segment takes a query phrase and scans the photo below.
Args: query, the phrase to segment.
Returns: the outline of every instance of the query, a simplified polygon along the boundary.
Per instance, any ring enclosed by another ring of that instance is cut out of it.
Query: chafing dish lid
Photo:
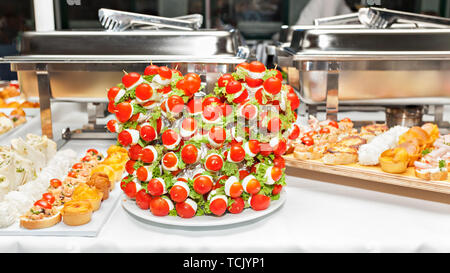
[[[412,59],[445,59],[450,58],[450,29],[347,29],[322,29],[298,29],[294,30],[292,39],[289,50],[296,54],[295,59],[310,59],[313,57],[319,59],[356,59],[360,58],[367,59],[373,58],[378,59],[400,59],[405,58]]]
[[[119,32],[97,31],[66,31],[44,32],[25,32],[20,36],[19,56],[8,56],[3,59],[10,62],[134,62],[163,61],[200,61],[220,63],[235,62],[240,56],[243,44],[240,39],[238,31],[220,31],[212,30],[190,31],[159,31],[129,31]]]

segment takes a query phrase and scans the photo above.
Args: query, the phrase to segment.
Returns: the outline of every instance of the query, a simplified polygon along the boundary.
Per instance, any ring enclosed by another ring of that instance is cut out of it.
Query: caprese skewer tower
[[[130,159],[126,164],[127,176],[121,181],[121,188],[129,198],[134,199],[139,207],[156,216],[172,215],[187,218],[206,214],[220,216],[226,213],[239,214],[246,208],[261,210],[268,208],[272,200],[277,200],[285,183],[285,164],[282,156],[286,151],[291,140],[295,139],[299,132],[299,127],[295,124],[297,117],[295,110],[301,103],[291,86],[282,84],[282,74],[276,69],[268,70],[261,62],[240,63],[233,72],[221,75],[212,93],[203,92],[200,76],[194,73],[183,75],[177,70],[162,66],[148,65],[142,75],[135,72],[126,73],[118,85],[109,89],[107,94],[109,101],[108,110],[116,116],[107,123],[108,130],[118,135],[117,144],[128,149]]]

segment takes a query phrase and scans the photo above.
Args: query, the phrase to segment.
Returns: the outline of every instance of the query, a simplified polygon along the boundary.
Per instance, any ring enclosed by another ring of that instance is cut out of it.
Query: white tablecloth
[[[432,197],[440,202],[421,200],[431,194],[419,191],[390,186],[381,190],[406,194],[400,195],[377,191],[367,190],[378,186],[367,185],[369,182],[329,175],[324,175],[287,168],[287,201],[278,211],[260,220],[241,225],[226,228],[183,230],[143,223],[128,215],[118,202],[111,217],[96,238],[78,237],[36,237],[0,236],[0,252],[450,252],[450,196],[438,194]],[[360,188],[347,185],[360,186]]]

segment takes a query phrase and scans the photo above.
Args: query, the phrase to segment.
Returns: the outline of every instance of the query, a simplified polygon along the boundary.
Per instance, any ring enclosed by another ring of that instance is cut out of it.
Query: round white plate
[[[192,227],[209,227],[226,226],[246,222],[260,218],[272,213],[282,206],[286,200],[286,191],[283,190],[280,196],[279,200],[272,201],[268,209],[261,211],[256,211],[250,208],[248,208],[239,214],[226,213],[225,215],[219,217],[207,215],[201,216],[196,216],[192,218],[186,219],[176,216],[167,216],[161,217],[155,216],[148,210],[142,210],[137,206],[135,201],[128,198],[123,194],[121,198],[121,203],[124,209],[133,216],[134,216],[143,221],[173,226]]]

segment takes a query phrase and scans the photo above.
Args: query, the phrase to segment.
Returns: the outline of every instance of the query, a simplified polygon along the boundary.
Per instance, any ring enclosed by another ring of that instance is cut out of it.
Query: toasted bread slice
[[[353,135],[349,136],[348,136],[340,140],[337,144],[339,146],[343,146],[353,148],[358,148],[362,145],[367,143],[367,140],[359,136]]]
[[[448,171],[446,170],[442,170],[438,172],[419,172],[417,168],[415,168],[415,173],[416,177],[427,180],[438,181],[444,181],[448,179]]]
[[[385,124],[370,124],[372,125],[363,126],[361,129],[361,133],[363,134],[368,133],[372,133],[376,135],[378,135],[382,133],[387,131],[389,129],[387,125]]]
[[[327,153],[322,157],[322,161],[326,164],[331,165],[345,165],[349,164],[356,163],[358,159],[358,156],[357,149],[355,148],[344,146],[336,145],[327,150]]]
[[[60,212],[58,212],[58,213],[50,217],[46,217],[42,219],[36,220],[29,219],[29,218],[24,216],[20,217],[20,226],[25,228],[28,229],[41,229],[50,227],[55,225],[60,222],[61,222],[62,217]]]

